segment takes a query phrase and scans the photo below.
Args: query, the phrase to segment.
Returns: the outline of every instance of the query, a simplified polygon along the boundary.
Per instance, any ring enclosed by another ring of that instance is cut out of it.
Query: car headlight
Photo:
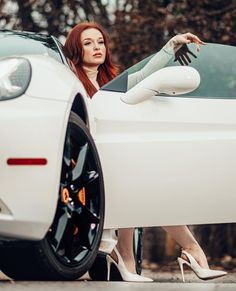
[[[14,98],[18,97],[24,93],[28,87],[31,77],[31,66],[28,60],[22,57],[14,57],[10,58],[7,58],[0,60],[0,101]]]

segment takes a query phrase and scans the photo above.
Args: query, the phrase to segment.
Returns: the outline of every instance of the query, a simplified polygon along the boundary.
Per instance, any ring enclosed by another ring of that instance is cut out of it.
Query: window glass
[[[139,62],[133,66],[123,72],[118,76],[114,79],[112,80],[101,88],[102,90],[106,90],[120,92],[126,92],[128,89],[128,77],[129,75],[137,72],[143,68],[146,64],[152,57],[154,55],[152,55]]]
[[[131,67],[127,70],[129,75],[138,72],[136,71],[140,71],[148,62],[154,55],[153,53],[152,55],[144,59]]]
[[[224,45],[214,44],[209,44],[202,46],[200,52],[196,52],[195,46],[192,44],[188,46],[192,52],[197,55],[197,58],[191,57],[191,62],[190,66],[196,68],[200,75],[201,79],[200,86],[194,91],[182,96],[202,97],[209,98],[236,98],[236,47]],[[174,66],[179,65],[172,61],[167,66]]]
[[[3,57],[15,55],[34,54],[47,55],[52,57],[58,61],[62,62],[58,48],[54,41],[50,36],[31,33],[18,32],[10,31],[0,31],[0,40],[1,44],[0,49],[0,57]]]
[[[177,95],[184,97],[218,98],[236,98],[236,47],[209,43],[209,44],[202,46],[200,52],[196,52],[195,44],[188,45],[189,49],[198,57],[195,58],[189,54],[191,61],[190,66],[194,67],[199,72],[201,79],[200,85],[195,91],[182,95]],[[107,84],[101,89],[122,92],[127,92],[127,82],[128,76],[142,69],[154,55],[152,55],[131,67],[122,74]],[[166,66],[180,66],[179,63],[174,61],[174,57],[172,57]]]

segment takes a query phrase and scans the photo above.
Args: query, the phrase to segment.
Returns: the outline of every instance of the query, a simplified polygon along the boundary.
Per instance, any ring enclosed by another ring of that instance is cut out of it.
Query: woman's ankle
[[[117,246],[117,249],[128,271],[132,273],[136,273],[135,259],[134,258],[133,254],[129,253],[127,253],[127,250],[121,251],[123,250],[118,247],[120,246]],[[118,262],[118,258],[115,252],[113,251],[111,254],[112,258],[117,262]]]

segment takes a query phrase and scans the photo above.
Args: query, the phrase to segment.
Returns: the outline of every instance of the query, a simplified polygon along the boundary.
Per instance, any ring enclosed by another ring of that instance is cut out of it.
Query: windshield
[[[32,33],[25,32],[7,31],[0,31],[0,40],[1,44],[0,49],[0,57],[3,57],[15,55],[34,54],[47,55],[52,57],[58,61],[62,62],[58,48],[54,41],[50,36]]]

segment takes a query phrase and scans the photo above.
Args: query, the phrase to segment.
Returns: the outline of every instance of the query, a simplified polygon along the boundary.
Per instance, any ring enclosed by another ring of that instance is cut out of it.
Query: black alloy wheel
[[[38,242],[20,241],[22,242],[5,242],[0,249],[0,266],[2,271],[11,278],[18,280],[73,280],[79,278],[88,271],[96,257],[103,229],[104,215],[104,189],[102,172],[98,154],[95,145],[87,127],[84,123],[76,114],[72,112],[69,119],[65,141],[60,184],[57,207],[54,220],[44,239]]]

